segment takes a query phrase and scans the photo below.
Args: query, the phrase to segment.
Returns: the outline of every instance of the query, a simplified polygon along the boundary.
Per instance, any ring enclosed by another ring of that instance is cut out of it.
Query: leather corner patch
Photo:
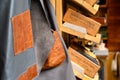
[[[12,21],[13,35],[14,50],[14,55],[17,55],[29,48],[33,47],[33,40],[32,31],[32,27],[30,15],[30,11],[28,10],[27,10],[23,12],[13,17],[12,16]]]
[[[54,34],[55,40],[54,44],[52,48],[53,49],[51,49],[47,59],[45,63],[42,68],[42,70],[49,69],[55,67],[59,65],[63,62],[64,62],[64,61],[66,57],[65,53],[64,48],[61,41],[59,36],[57,32],[58,31],[54,31],[53,36]]]
[[[29,67],[26,72],[21,75],[18,79],[19,80],[31,80],[37,76],[37,67],[38,66],[34,65],[30,67]]]

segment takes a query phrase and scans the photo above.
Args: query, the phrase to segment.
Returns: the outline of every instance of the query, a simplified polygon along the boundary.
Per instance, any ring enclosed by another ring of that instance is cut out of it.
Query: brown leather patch
[[[30,67],[29,67],[26,72],[21,75],[18,79],[19,80],[31,80],[35,77],[37,76],[37,67],[38,66],[34,65]]]
[[[61,64],[65,59],[66,58],[63,46],[59,36],[57,32],[55,31],[54,30],[54,34],[53,34],[55,38],[55,41],[53,46],[46,61],[42,69],[43,69],[43,70],[52,68],[57,66]]]
[[[22,12],[22,13],[17,15],[12,18],[12,22],[13,32],[14,48],[14,55],[17,55],[24,51],[28,48],[29,48],[33,47],[33,43],[32,28],[31,24],[30,11],[28,10],[24,12]]]

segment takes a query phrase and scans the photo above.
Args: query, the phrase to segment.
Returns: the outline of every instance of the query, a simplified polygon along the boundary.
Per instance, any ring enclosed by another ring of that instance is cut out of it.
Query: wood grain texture
[[[109,7],[111,7],[114,8],[112,7],[116,8],[120,6],[120,1],[118,0],[107,0],[108,5],[107,3],[108,8]]]
[[[45,63],[43,66],[42,70],[43,68],[43,70],[48,69],[55,67],[59,65],[64,61],[66,57],[62,43],[57,32],[55,31],[54,30],[54,34],[53,34],[55,38],[55,41],[53,46],[51,50]]]
[[[112,61],[114,57],[115,53],[116,52],[109,52],[109,55],[107,57],[104,61],[104,72],[105,76],[104,80],[120,80],[120,77],[115,77],[114,74],[111,69]],[[119,59],[120,59],[120,58],[119,57]],[[120,66],[120,63],[119,64]]]
[[[72,61],[79,65],[84,69],[84,73],[88,76],[92,78],[95,76],[100,67],[101,66],[97,65],[82,55],[80,54],[75,50],[70,47],[69,48],[68,50],[71,61]]]
[[[101,25],[101,24],[85,16],[80,13],[73,10],[69,8],[66,12],[63,19],[65,22],[68,22],[73,24],[76,25],[86,28],[86,29],[88,33],[89,34],[93,36],[95,36],[97,33]]]
[[[96,34],[96,36],[93,36],[86,34],[83,33],[69,28],[64,26],[62,26],[61,28],[61,32],[62,31],[68,34],[69,34],[80,37],[81,38],[86,39],[92,41],[96,43],[100,43],[101,37],[101,35],[100,34]]]
[[[67,27],[63,26],[61,27],[61,31],[62,31],[69,34],[80,37],[80,38],[84,38],[85,36],[85,34],[80,32]]]
[[[101,34],[96,34],[96,36],[95,37],[87,34],[85,35],[85,39],[92,41],[96,43],[100,43],[101,38]]]
[[[18,79],[19,80],[31,80],[35,77],[37,76],[37,67],[38,66],[34,65],[30,67],[26,70],[26,72],[21,75]]]
[[[88,17],[98,22],[103,25],[107,24],[106,23],[105,18],[103,17]]]
[[[26,11],[25,11],[13,17],[12,16],[12,21],[13,35],[14,49],[14,55],[17,55],[29,48],[33,47],[33,43],[32,28],[30,16],[30,11],[28,10]]]
[[[83,0],[85,1],[92,6],[98,1],[96,0]]]
[[[56,13],[56,17],[59,29],[61,30],[62,23],[63,13],[63,0],[57,0],[55,1],[56,3],[56,7],[55,5],[56,9],[55,7],[56,11],[55,9]]]
[[[89,3],[85,1],[87,0],[71,0],[74,2],[85,8],[85,9],[94,15],[97,13],[99,7],[91,6],[93,5],[87,4]]]
[[[120,30],[120,14],[119,16],[120,12],[118,9],[120,8],[120,5],[118,5],[120,2],[119,0],[108,0],[108,15],[107,19],[108,23],[108,41],[107,46],[110,51],[119,51],[120,49],[120,34],[119,36]]]

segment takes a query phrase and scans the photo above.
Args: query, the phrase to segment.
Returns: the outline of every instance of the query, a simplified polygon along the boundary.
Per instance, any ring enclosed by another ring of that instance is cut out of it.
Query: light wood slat
[[[99,5],[95,4],[93,7],[85,1],[83,0],[71,0],[77,3],[83,7],[87,10],[94,15],[96,14],[99,8]]]

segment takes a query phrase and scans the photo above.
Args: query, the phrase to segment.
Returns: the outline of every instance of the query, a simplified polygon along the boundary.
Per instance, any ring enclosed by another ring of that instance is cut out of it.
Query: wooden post
[[[62,4],[62,0],[56,0],[55,3],[56,10],[56,14],[57,22],[60,30],[61,32],[62,20],[63,15]]]

